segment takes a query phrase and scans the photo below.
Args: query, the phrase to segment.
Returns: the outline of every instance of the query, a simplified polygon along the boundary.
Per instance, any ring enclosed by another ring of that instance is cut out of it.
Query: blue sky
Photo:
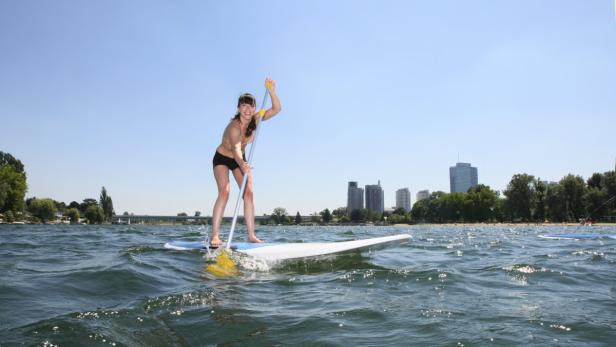
[[[354,179],[362,186],[380,181],[385,191],[385,206],[394,206],[396,189],[409,187],[414,203],[416,191],[424,189],[449,191],[448,169],[459,160],[479,168],[479,182],[503,191],[514,173],[528,173],[553,182],[570,173],[587,176],[613,169],[616,155],[613,138],[616,121],[616,21],[613,1],[223,1],[0,1],[0,149],[19,158],[26,165],[30,196],[48,197],[67,202],[97,197],[103,185],[109,190],[117,213],[127,211],[139,214],[210,213],[217,193],[210,162],[239,95],[247,90],[261,99],[266,75],[276,79],[284,111],[263,126],[253,164],[257,214],[269,213],[278,206],[304,214],[345,206],[347,182]],[[237,191],[232,196],[226,214],[231,215]]]

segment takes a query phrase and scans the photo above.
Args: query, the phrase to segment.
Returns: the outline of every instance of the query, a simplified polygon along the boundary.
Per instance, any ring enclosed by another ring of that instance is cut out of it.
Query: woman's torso
[[[249,137],[245,137],[245,129],[242,129],[239,122],[233,119],[227,126],[224,131],[222,141],[220,145],[218,146],[217,151],[221,154],[228,157],[232,158],[233,156],[234,143],[233,142],[230,135],[231,129],[236,128],[241,131],[241,143],[242,141],[241,150],[243,154],[245,151],[245,147],[250,143],[252,143],[254,136],[254,130]]]

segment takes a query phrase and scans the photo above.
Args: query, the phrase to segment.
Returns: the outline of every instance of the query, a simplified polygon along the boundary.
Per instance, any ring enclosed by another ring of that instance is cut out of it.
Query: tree
[[[562,187],[558,183],[550,182],[546,187],[545,199],[546,211],[546,217],[549,221],[554,222],[561,222],[565,220],[564,207],[561,198],[562,192],[561,194]]]
[[[406,210],[404,208],[400,207],[394,210],[392,214],[403,215],[407,214],[406,213]]]
[[[56,207],[57,211],[63,213],[66,209],[67,207],[65,203],[63,202],[55,201],[54,199],[54,203]]]
[[[578,221],[578,219],[584,217],[584,212],[583,197],[586,189],[584,180],[579,176],[575,176],[570,174],[560,180],[559,184],[562,188],[562,194],[561,198],[564,204],[565,212],[565,217],[567,221]]]
[[[9,153],[7,153],[0,151],[0,167],[5,166],[12,166],[16,173],[21,173],[25,174],[24,167],[23,163],[19,160],[15,158]]]
[[[87,207],[85,212],[85,216],[89,224],[101,224],[104,220],[104,216],[102,208],[101,208],[96,204],[92,204]]]
[[[298,225],[296,224],[301,224],[302,220],[301,216],[299,212],[300,211],[298,211],[295,217],[295,224]]]
[[[586,208],[588,218],[595,219],[599,219],[607,213],[607,207],[605,203],[607,197],[606,192],[594,186],[589,188],[588,188],[583,198],[584,202],[585,210]]]
[[[274,223],[277,224],[281,224],[285,222],[286,220],[286,216],[288,215],[287,210],[281,207],[278,207],[273,210],[272,218],[274,219]]]
[[[533,184],[534,176],[526,174],[515,174],[512,178],[503,194],[507,197],[506,208],[512,222],[513,220],[520,219],[526,222],[531,219],[531,207],[535,197],[535,193]]]
[[[83,201],[80,205],[79,209],[81,214],[85,215],[86,212],[89,207],[95,205],[93,206],[98,206],[98,202],[94,199],[90,198],[87,198],[83,200]]]
[[[104,221],[108,222],[109,221],[111,220],[114,214],[113,203],[111,198],[107,193],[106,188],[103,186],[101,190],[100,198],[99,199],[99,203],[103,210],[104,217]]]
[[[545,200],[546,195],[547,187],[546,183],[538,179],[534,181],[534,189],[536,193],[535,205],[533,217],[534,217],[535,221],[540,222],[545,222],[546,211]]]
[[[353,209],[350,214],[350,220],[355,223],[362,221],[362,213],[360,209]]]
[[[332,214],[330,212],[328,208],[326,208],[326,209],[320,212],[320,213],[323,223],[327,223],[331,222],[332,218]]]
[[[482,184],[480,184],[470,188],[468,192],[464,197],[464,205],[463,220],[469,222],[486,222],[495,219],[496,214],[497,202],[499,199],[499,193],[490,189],[490,187]]]
[[[616,195],[616,171],[608,171],[603,174],[602,188],[607,194],[607,200]],[[616,213],[616,199],[611,201],[611,202],[607,204],[607,209],[608,209],[606,213],[610,214],[611,213]]]
[[[339,219],[343,217],[343,216],[347,216],[347,211],[346,207],[341,207],[337,208],[332,211],[332,215]]]
[[[75,201],[73,201],[66,207],[69,208],[73,208],[80,209],[80,204]]]
[[[35,199],[30,203],[29,208],[30,213],[34,216],[40,219],[44,223],[49,220],[54,219],[57,211],[55,203],[52,199],[47,198],[45,199]]]
[[[413,205],[411,209],[411,217],[414,221],[425,222],[429,203],[428,199],[421,199],[423,200],[416,201]]]
[[[15,218],[14,215],[12,211],[9,210],[5,212],[4,216],[7,223],[11,223],[14,222]]]
[[[593,188],[602,189],[603,185],[603,175],[599,173],[593,173],[593,174],[589,179],[588,177],[587,184],[588,188]]]
[[[24,208],[24,199],[27,189],[26,174],[17,170],[13,165],[6,164],[1,166],[0,167],[0,214],[6,211],[21,212]]]
[[[79,210],[76,208],[69,208],[64,212],[64,216],[68,217],[70,220],[71,224],[75,224],[79,222],[80,216]]]
[[[457,222],[463,220],[463,214],[465,193],[454,192],[456,193],[445,194],[441,198],[437,200],[440,206],[439,212],[441,220],[445,222]]]

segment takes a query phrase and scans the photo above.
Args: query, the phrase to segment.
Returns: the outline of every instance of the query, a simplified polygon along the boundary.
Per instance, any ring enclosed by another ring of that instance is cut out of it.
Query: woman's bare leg
[[[264,242],[257,238],[255,232],[255,212],[253,194],[252,180],[252,176],[249,176],[246,185],[243,200],[244,198],[244,216],[245,222],[248,232],[248,238],[249,242],[257,243]],[[232,171],[233,175],[241,189],[242,179],[243,181],[243,174],[239,168]]]
[[[213,168],[218,190],[218,195],[213,209],[212,220],[212,233],[210,243],[213,246],[220,246],[222,243],[219,237],[219,232],[222,219],[230,191],[229,171],[227,167],[223,165],[218,165]]]

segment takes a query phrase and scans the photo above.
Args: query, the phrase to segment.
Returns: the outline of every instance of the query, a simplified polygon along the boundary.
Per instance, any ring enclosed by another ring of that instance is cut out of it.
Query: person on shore
[[[255,235],[255,212],[253,196],[253,185],[251,173],[252,169],[246,160],[245,153],[246,146],[253,141],[257,118],[259,114],[256,108],[256,99],[251,93],[245,93],[239,97],[237,105],[237,113],[231,120],[224,131],[221,144],[217,148],[213,160],[213,170],[218,190],[218,196],[214,205],[212,217],[212,233],[210,241],[211,246],[219,247],[222,243],[219,237],[220,226],[225,208],[230,194],[230,187],[229,172],[232,173],[237,183],[241,186],[244,175],[249,175],[247,181],[243,198],[244,202],[244,217],[248,232],[248,241],[255,243],[264,242]],[[267,78],[266,84],[271,100],[272,107],[264,113],[262,120],[268,120],[280,112],[281,108],[280,101],[276,93],[274,80]]]

